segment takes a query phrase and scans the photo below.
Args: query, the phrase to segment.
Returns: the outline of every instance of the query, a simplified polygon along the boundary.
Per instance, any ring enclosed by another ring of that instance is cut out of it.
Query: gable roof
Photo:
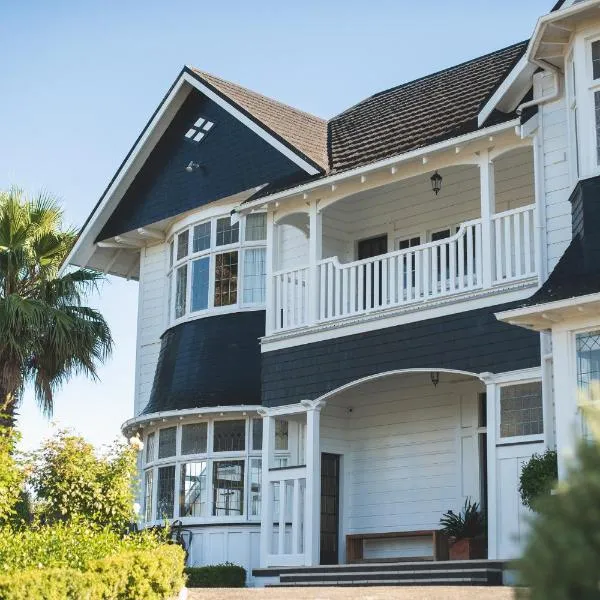
[[[332,119],[329,123],[330,172],[340,172],[471,132],[478,129],[477,117],[480,109],[527,49],[527,42],[522,42],[481,57],[373,95]],[[513,114],[497,113],[491,117],[492,124],[514,118]]]
[[[281,139],[287,142],[302,153],[322,170],[327,170],[328,163],[327,156],[327,121],[311,114],[297,109],[236,84],[195,68],[191,67],[191,71],[216,92],[233,102],[249,116],[272,131]]]

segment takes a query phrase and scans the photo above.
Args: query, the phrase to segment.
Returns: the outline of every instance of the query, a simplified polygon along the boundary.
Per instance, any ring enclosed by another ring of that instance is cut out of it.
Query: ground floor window
[[[214,461],[213,466],[213,516],[230,516],[243,515],[244,495],[244,460],[237,461]]]
[[[543,426],[542,387],[541,381],[509,385],[500,388],[500,438],[516,437],[543,434]]]

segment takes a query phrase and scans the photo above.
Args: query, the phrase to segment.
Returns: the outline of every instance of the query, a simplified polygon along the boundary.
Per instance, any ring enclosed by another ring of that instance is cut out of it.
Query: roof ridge
[[[515,48],[521,45],[528,44],[529,40],[527,39],[496,50],[488,53],[439,70],[405,82],[396,85],[381,91],[373,93],[372,95],[365,97],[331,118],[328,123],[344,115],[359,105],[365,102],[379,97],[399,89],[425,80],[430,78],[439,76],[445,73],[485,59],[492,56]]]
[[[209,77],[225,84],[234,86],[244,91],[260,97],[270,102],[278,105],[282,107],[304,115],[313,119],[319,120],[323,123],[327,123],[329,119],[325,119],[307,111],[300,109],[261,93],[235,82],[223,78],[206,71],[197,68],[191,65],[184,65],[189,69],[190,69],[202,77]]]

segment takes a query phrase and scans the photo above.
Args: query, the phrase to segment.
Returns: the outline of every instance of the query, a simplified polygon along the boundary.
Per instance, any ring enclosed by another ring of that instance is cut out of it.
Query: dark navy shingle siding
[[[101,240],[178,215],[216,200],[286,177],[294,176],[301,180],[304,172],[294,163],[215,103],[193,89],[185,101],[95,241]],[[207,137],[199,143],[185,138],[185,134],[200,116],[216,123]],[[184,169],[192,161],[203,166],[190,174]]]
[[[166,331],[162,338],[161,348],[149,403],[144,410],[145,414],[163,411],[206,407],[260,404],[260,353],[259,338],[264,335],[265,311],[253,311],[228,314],[194,320],[176,326]]]
[[[498,373],[540,366],[539,334],[498,322],[493,313],[515,307],[513,303],[418,322],[275,351],[262,353],[262,403],[266,406],[276,406],[298,402],[304,399],[315,399],[350,382],[375,374],[394,370],[423,368],[428,369],[452,369],[476,373],[487,372]]]

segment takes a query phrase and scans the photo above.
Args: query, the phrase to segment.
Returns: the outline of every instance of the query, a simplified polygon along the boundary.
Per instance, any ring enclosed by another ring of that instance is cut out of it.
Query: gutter
[[[550,63],[539,59],[530,58],[529,61],[543,70],[551,73],[554,80],[554,88],[552,92],[545,96],[523,103],[517,107],[516,112],[520,117],[525,109],[535,106],[539,106],[555,100],[559,98],[561,91],[560,79],[561,70]]]

